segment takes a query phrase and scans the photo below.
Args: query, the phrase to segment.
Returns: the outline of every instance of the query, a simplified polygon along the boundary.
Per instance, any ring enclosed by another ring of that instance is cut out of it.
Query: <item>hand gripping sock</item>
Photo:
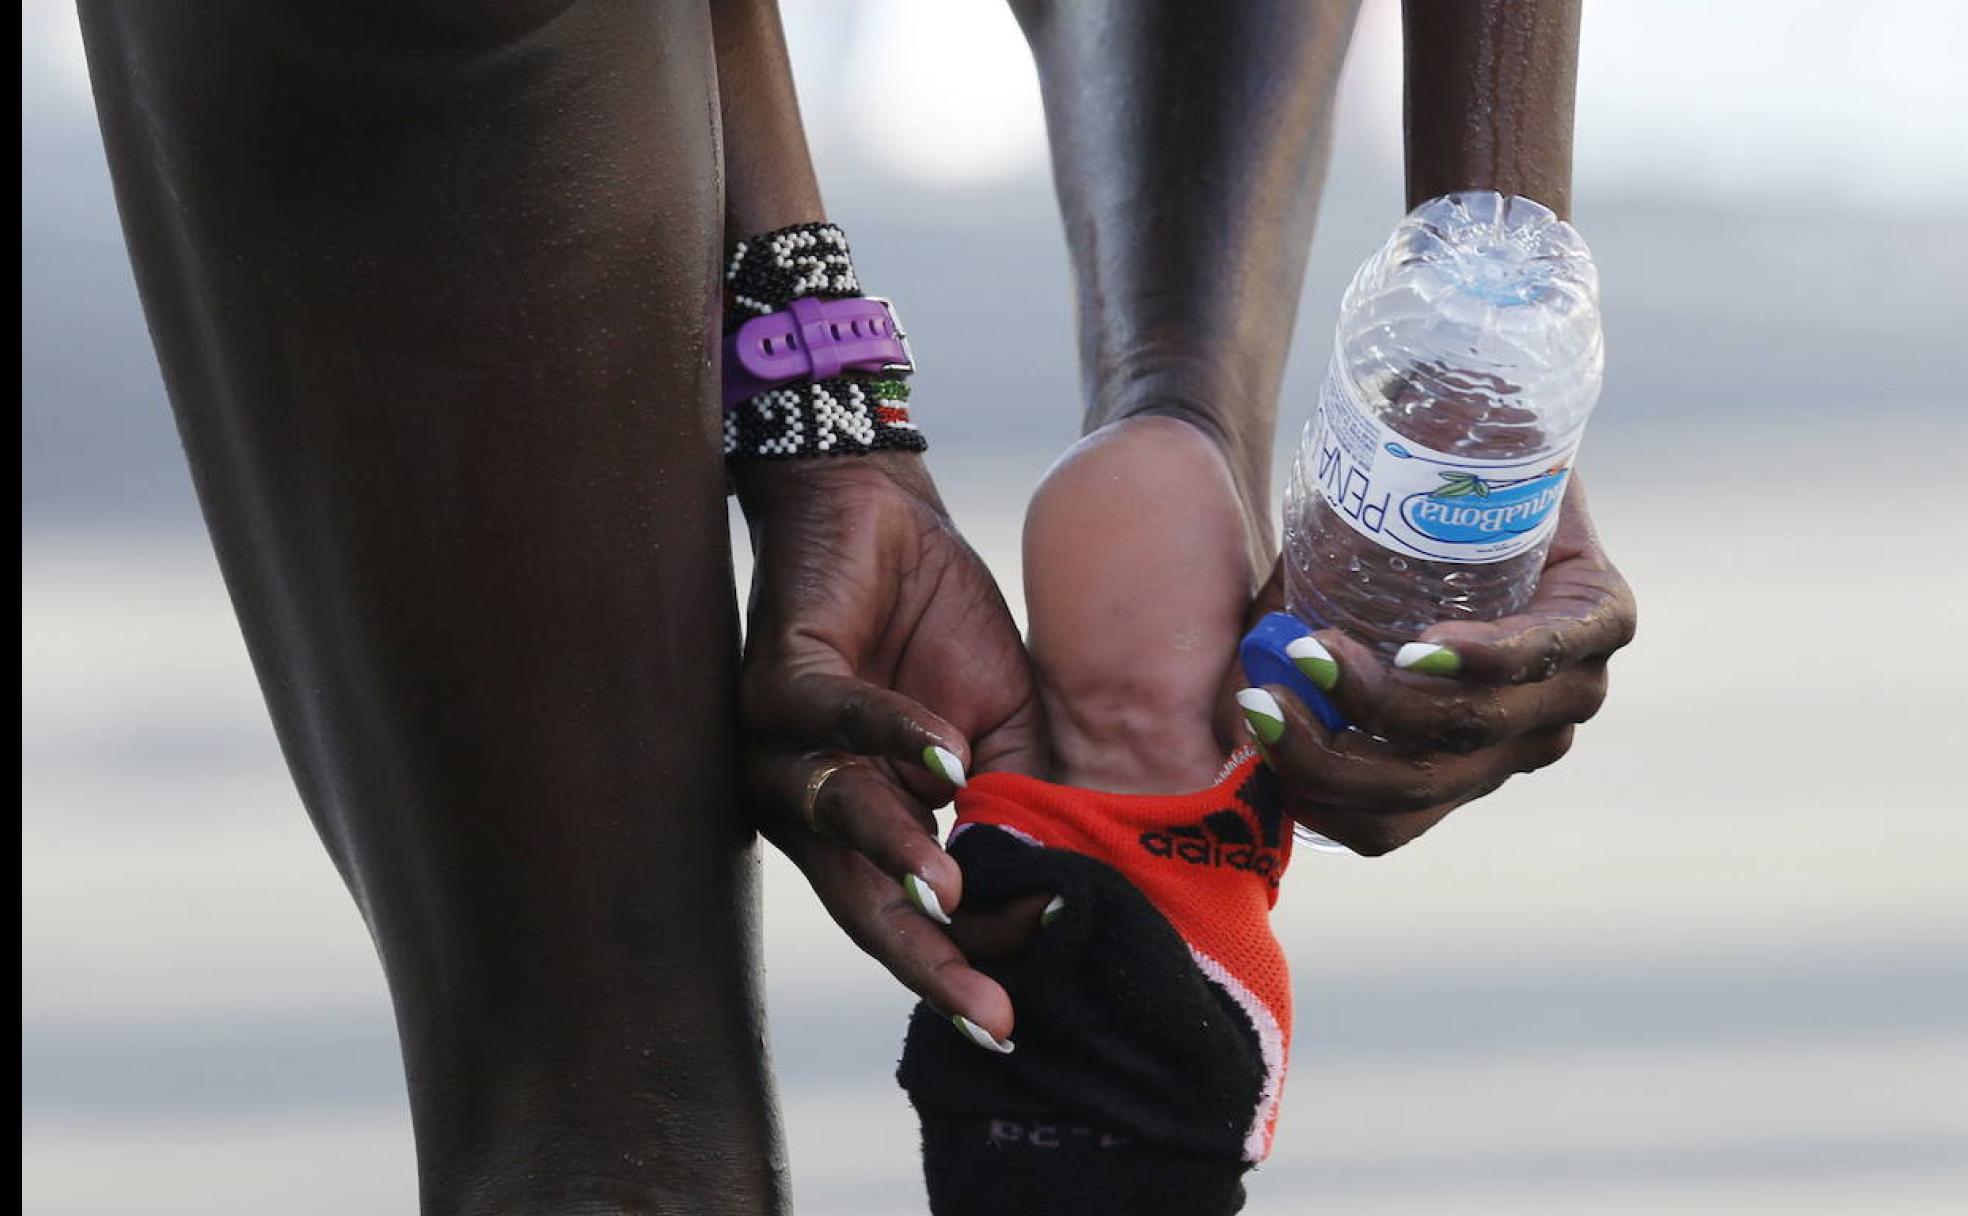
[[[1242,1174],[1270,1150],[1287,1061],[1291,1020],[1287,964],[1267,920],[1290,854],[1291,834],[1267,769],[1241,748],[1214,787],[1173,797],[1104,794],[1007,774],[981,774],[959,791],[950,851],[965,871],[964,903],[982,908],[1031,892],[1057,892],[1065,904],[1017,959],[978,965],[1006,986],[1017,1010],[1016,1051],[1004,1056],[978,1049],[926,1004],[913,1013],[898,1077],[921,1116],[930,1208],[938,1216],[1116,1212],[1200,1216],[1237,1211],[1243,1204]]]

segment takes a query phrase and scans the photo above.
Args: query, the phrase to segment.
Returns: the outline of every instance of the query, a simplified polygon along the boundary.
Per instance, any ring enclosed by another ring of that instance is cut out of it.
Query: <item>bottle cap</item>
[[[1265,685],[1282,686],[1294,693],[1327,729],[1340,730],[1351,724],[1298,667],[1285,650],[1291,642],[1311,634],[1312,628],[1288,612],[1272,612],[1263,617],[1245,636],[1239,646],[1239,658],[1245,678],[1252,686]]]

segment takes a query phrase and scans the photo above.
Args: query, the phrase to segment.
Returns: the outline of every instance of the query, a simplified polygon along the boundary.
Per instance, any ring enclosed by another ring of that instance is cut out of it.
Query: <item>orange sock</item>
[[[1279,805],[1271,775],[1248,748],[1239,750],[1210,789],[1177,796],[1116,795],[1067,787],[1010,774],[978,774],[959,793],[949,849],[964,870],[964,904],[985,909],[1019,896],[1052,891],[1063,901],[1018,958],[975,962],[1005,985],[1018,1011],[1015,1052],[983,1052],[926,1004],[916,1008],[898,1076],[920,1115],[931,1210],[938,1216],[1016,1211],[1025,1216],[1124,1210],[1139,1216],[1219,1216],[1242,1207],[1242,1174],[1271,1151],[1288,1054],[1291,1020],[1289,974],[1267,918],[1291,852],[1291,828]]]
[[[1291,1029],[1291,994],[1286,959],[1267,922],[1291,853],[1292,831],[1270,786],[1271,776],[1247,746],[1227,760],[1216,786],[1181,795],[1125,795],[1086,790],[1007,773],[980,774],[956,794],[957,821],[951,841],[975,825],[993,825],[1041,847],[1065,850],[1099,860],[1124,875],[1173,926],[1206,977],[1226,991],[1253,1022],[1268,1080],[1254,1111],[1244,1156],[1255,1163],[1270,1151],[1287,1062]]]

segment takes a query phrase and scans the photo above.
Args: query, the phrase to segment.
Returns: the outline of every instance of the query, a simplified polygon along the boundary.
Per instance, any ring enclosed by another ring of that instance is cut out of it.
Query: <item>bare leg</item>
[[[306,805],[371,926],[396,1002],[428,1212],[763,1211],[779,1208],[783,1191],[755,986],[755,854],[735,796],[735,630],[710,344],[717,334],[721,205],[711,36],[703,2],[298,7],[84,0],[83,17],[98,104],[140,286],[202,502],[268,701]]]
[[[1030,42],[1044,92],[1053,163],[1075,271],[1088,436],[1050,475],[1028,513],[1025,549],[1033,641],[1064,781],[1114,791],[1185,791],[1209,784],[1224,751],[1208,728],[1246,607],[1273,549],[1268,486],[1276,403],[1326,160],[1337,77],[1357,7],[1355,0],[1257,0],[1225,7],[1168,0],[1010,0]]]

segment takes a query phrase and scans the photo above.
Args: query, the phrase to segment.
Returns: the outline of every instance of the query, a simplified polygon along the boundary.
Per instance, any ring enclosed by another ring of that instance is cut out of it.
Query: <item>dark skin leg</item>
[[[1112,3],[1012,0],[1039,67],[1060,199],[1076,276],[1087,438],[1051,474],[1033,501],[1024,536],[1032,639],[1061,777],[1110,789],[1169,792],[1206,786],[1226,749],[1207,737],[1238,629],[1274,552],[1269,479],[1279,389],[1327,160],[1337,79],[1357,10],[1352,0],[1202,6],[1182,0]],[[1121,425],[1151,414],[1179,420],[1193,428]]]
[[[1230,461],[1253,524],[1253,564],[1269,559],[1268,481],[1277,399],[1329,150],[1334,92],[1357,9],[1355,0],[1290,0],[1214,5],[1172,0],[1112,3],[1065,0],[1011,0],[1033,50],[1044,96],[1054,171],[1076,279],[1086,431],[1140,413],[1170,414],[1194,423],[1216,438]]]
[[[1085,436],[1047,475],[1028,511],[1023,544],[1032,650],[1050,737],[1048,776],[1109,791],[1171,793],[1205,787],[1238,735],[1227,719],[1226,666],[1274,549],[1268,485],[1279,388],[1328,155],[1337,79],[1357,10],[1353,0],[1208,6],[1180,0],[1010,0],[1039,68],[1056,183],[1077,285]],[[958,942],[979,955],[1010,954],[1033,932],[1046,894],[958,916]]]
[[[397,1011],[418,1144],[423,1206],[428,1212],[769,1212],[783,1207],[783,1181],[754,984],[756,855],[737,797],[737,620],[729,573],[714,372],[722,212],[711,26],[702,2],[306,11],[296,6],[88,2],[81,9],[100,112],[137,276],[201,499],[255,663],[304,800],[376,937]]]

